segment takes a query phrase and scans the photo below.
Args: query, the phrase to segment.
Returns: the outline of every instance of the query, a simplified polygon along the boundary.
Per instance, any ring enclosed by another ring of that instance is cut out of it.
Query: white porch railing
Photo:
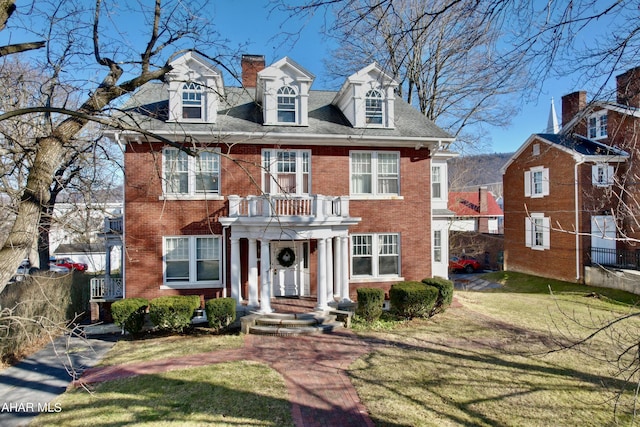
[[[229,217],[267,217],[294,216],[324,218],[329,217],[349,217],[349,199],[345,196],[335,196],[313,195],[304,196],[286,195],[270,195],[241,197],[236,195],[228,195],[229,205]]]
[[[114,218],[106,217],[104,220],[104,233],[109,234],[122,234],[123,228],[123,219],[120,215],[120,217],[112,217]]]
[[[104,277],[100,278],[93,278],[90,282],[90,290],[91,300],[114,300],[123,298],[123,282],[122,278],[107,278]]]

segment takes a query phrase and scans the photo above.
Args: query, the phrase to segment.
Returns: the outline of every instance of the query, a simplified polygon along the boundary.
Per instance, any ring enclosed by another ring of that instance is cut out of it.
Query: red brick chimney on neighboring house
[[[257,73],[265,68],[265,59],[264,55],[255,55],[243,54],[241,59],[242,77],[242,83],[243,87],[248,88],[255,88],[257,85]]]
[[[627,71],[616,77],[617,89],[617,103],[627,106],[634,107],[640,107],[640,66]]]
[[[577,115],[581,111],[586,107],[587,103],[587,95],[586,91],[578,91],[562,96],[562,125],[563,127]]]

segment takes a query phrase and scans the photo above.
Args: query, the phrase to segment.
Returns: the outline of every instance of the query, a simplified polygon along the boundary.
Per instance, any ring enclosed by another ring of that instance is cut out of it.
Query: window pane
[[[166,188],[168,193],[188,193],[188,157],[186,153],[178,150],[166,150],[164,155]]]
[[[379,259],[379,267],[378,267],[380,275],[397,275],[399,270],[398,269],[398,256],[380,256]]]
[[[176,262],[172,261],[171,262],[167,261],[166,266],[166,281],[168,282],[189,281],[189,261],[180,261]]]
[[[193,83],[185,83],[183,86],[182,100],[183,110],[183,118],[198,119],[202,118],[202,89],[200,85]]]
[[[352,189],[354,193],[363,194],[368,194],[372,193],[372,178],[371,157],[371,153],[352,153]]]
[[[533,183],[533,193],[536,194],[542,194],[543,190],[543,175],[542,171],[536,171],[532,173]]]
[[[353,275],[373,275],[372,265],[372,236],[368,235],[354,235],[352,238],[352,251]]]
[[[296,111],[296,94],[294,89],[290,87],[286,86],[278,90],[277,104],[278,122],[293,123],[296,121],[295,115]]]
[[[215,280],[219,280],[220,276],[220,247],[218,238],[206,238],[196,238],[196,281]]]
[[[216,280],[220,280],[219,273],[220,270],[219,265],[219,261],[197,261],[197,281]]]
[[[432,174],[431,178],[432,182],[432,197],[435,198],[441,198],[441,190],[440,167],[436,166],[432,167]]]
[[[365,100],[365,119],[366,123],[373,124],[382,124],[382,96],[380,92],[376,90],[372,90],[366,93]]]
[[[372,260],[369,256],[369,258],[353,258],[353,276],[362,275],[372,275]]]
[[[216,193],[219,191],[219,157],[216,153],[206,152],[202,152],[196,160],[198,165],[196,173],[196,192],[203,193],[203,192]]]
[[[189,281],[189,255],[188,238],[168,238],[165,241],[166,282]]]
[[[394,153],[378,153],[377,161],[378,183],[378,194],[398,194],[398,156]]]

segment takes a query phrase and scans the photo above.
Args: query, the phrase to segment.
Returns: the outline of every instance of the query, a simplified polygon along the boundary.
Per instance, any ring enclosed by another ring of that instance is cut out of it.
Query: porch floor
[[[317,303],[317,299],[312,297],[291,297],[289,298],[280,297],[271,299],[271,308],[277,313],[308,313],[314,311]]]

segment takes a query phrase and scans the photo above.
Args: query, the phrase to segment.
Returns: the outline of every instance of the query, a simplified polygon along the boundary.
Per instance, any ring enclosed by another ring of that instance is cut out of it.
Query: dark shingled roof
[[[590,156],[629,156],[626,152],[615,147],[609,146],[582,136],[574,134],[569,135],[544,133],[535,135],[555,144],[559,145],[572,150],[580,154]]]
[[[281,134],[322,135],[345,135],[373,137],[448,139],[453,140],[453,136],[444,131],[414,108],[396,96],[394,104],[395,118],[395,129],[369,128],[353,128],[338,107],[331,104],[337,92],[332,91],[309,91],[309,126],[263,126],[261,106],[253,100],[255,89],[232,87],[225,88],[225,99],[220,103],[216,123],[167,123],[168,111],[168,85],[160,83],[152,82],[144,85],[124,104],[123,109],[129,117],[125,119],[133,121],[144,130],[159,132],[174,132],[180,134],[192,132],[235,132]]]

